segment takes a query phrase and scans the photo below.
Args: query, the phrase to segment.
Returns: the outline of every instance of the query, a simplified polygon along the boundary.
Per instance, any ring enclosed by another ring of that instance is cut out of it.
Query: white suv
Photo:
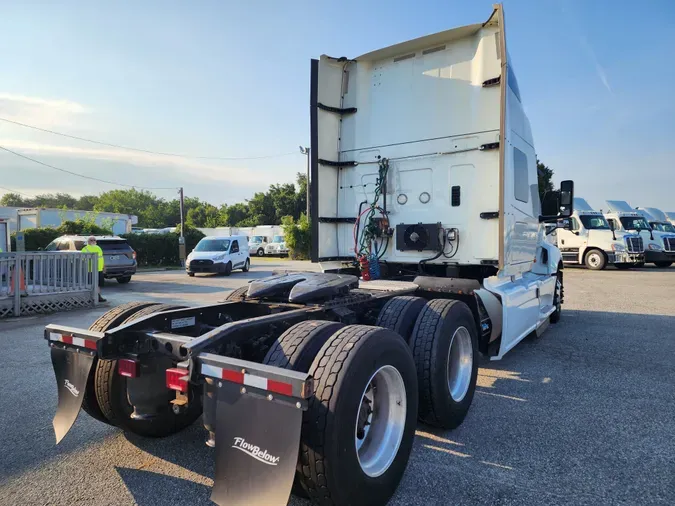
[[[250,265],[249,248],[246,236],[231,236],[227,237],[215,236],[209,236],[201,239],[194,249],[188,256],[186,262],[186,271],[189,276],[193,276],[197,273],[216,273],[228,276],[235,269],[240,269],[244,272],[248,272]]]

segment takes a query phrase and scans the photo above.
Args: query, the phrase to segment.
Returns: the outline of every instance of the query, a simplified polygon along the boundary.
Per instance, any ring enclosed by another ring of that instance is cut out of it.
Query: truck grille
[[[670,252],[675,251],[675,237],[666,237],[663,239],[664,243],[664,248],[665,250]]]
[[[192,260],[189,265],[196,266],[208,266],[213,265],[213,261],[211,260],[206,260],[203,259],[199,260]]]
[[[644,253],[644,248],[643,239],[640,237],[627,237],[626,240],[627,249],[629,253]]]

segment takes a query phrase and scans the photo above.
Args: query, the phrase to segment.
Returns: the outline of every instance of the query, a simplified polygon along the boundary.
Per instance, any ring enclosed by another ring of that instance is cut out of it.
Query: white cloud
[[[10,139],[0,139],[0,146],[10,149],[27,156],[38,154],[57,156],[66,158],[78,158],[123,163],[169,171],[175,174],[180,174],[182,180],[187,176],[194,176],[202,180],[206,180],[249,185],[253,181],[263,179],[272,183],[286,180],[278,171],[258,170],[236,167],[227,167],[214,163],[210,163],[171,156],[134,152],[111,148],[85,148],[37,143],[37,142]],[[103,178],[115,179],[111,176],[98,175]],[[86,175],[96,176],[96,171]],[[68,166],[64,164],[62,168],[70,170]],[[52,164],[58,166],[57,162]]]
[[[11,120],[44,128],[72,125],[78,117],[92,111],[82,104],[68,100],[60,99],[52,99],[0,92],[0,116]]]

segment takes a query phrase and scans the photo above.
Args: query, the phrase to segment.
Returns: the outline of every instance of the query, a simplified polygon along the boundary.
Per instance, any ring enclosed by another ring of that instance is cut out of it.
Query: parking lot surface
[[[391,505],[522,505],[675,504],[675,345],[675,268],[632,271],[566,269],[563,318],[539,339],[526,339],[499,362],[483,362],[472,407],[463,425],[454,431],[436,431],[420,424],[408,469]],[[110,303],[97,309],[0,322],[0,449],[0,505],[208,505],[214,469],[214,451],[204,445],[205,432],[199,423],[170,438],[158,440],[136,438],[81,414],[69,435],[56,447],[51,422],[56,405],[56,390],[49,352],[41,332],[47,322],[86,327],[109,308],[128,301],[146,299],[195,305],[220,300],[231,290],[254,278],[269,275],[273,269],[313,267],[305,263],[265,260],[255,261],[249,274],[237,272],[230,277],[199,276],[190,279],[181,270],[138,274],[128,286],[107,282],[104,292]],[[309,503],[292,497],[290,505],[303,506]]]

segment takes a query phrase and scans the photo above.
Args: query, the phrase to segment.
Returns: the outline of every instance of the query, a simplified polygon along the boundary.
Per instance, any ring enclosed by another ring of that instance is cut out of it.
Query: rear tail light
[[[178,391],[182,393],[186,393],[188,389],[188,380],[189,372],[187,369],[179,368],[172,368],[166,370],[166,384],[167,388]]]
[[[139,376],[139,364],[137,361],[130,359],[119,359],[118,362],[118,372],[120,376],[131,378],[135,378]]]
[[[132,253],[132,257],[135,261],[137,258],[137,254],[134,250]]]

